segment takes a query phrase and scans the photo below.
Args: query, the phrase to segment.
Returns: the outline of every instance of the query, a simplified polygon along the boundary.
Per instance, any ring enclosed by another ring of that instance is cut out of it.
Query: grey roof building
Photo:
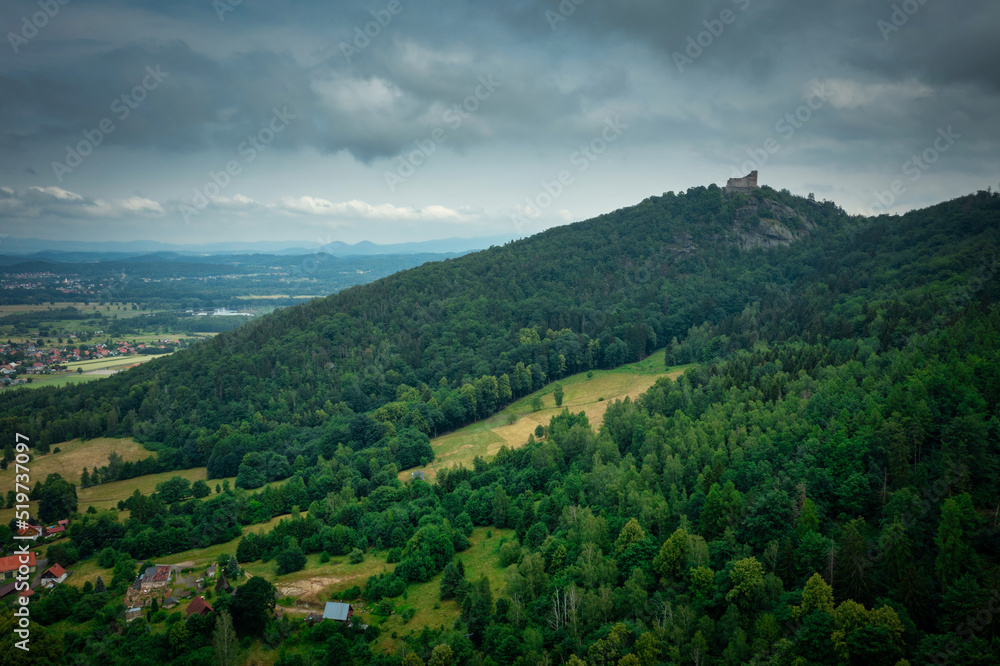
[[[327,602],[323,614],[323,619],[329,619],[337,621],[347,621],[353,612],[349,603]]]

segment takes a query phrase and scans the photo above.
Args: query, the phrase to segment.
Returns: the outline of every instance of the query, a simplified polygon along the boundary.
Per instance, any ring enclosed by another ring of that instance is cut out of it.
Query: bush
[[[304,553],[298,546],[285,549],[278,555],[276,559],[279,575],[285,574],[301,570],[305,567],[306,561],[306,557]]]
[[[360,549],[356,548],[350,552],[349,556],[349,560],[350,564],[361,564],[364,560],[364,553]]]
[[[59,564],[65,568],[75,563],[79,560],[78,550],[74,546],[61,543],[55,543],[50,546],[46,554],[49,561]]]
[[[348,588],[341,593],[341,598],[346,599],[356,599],[361,596],[361,588],[358,586],[353,586]]]
[[[382,599],[376,606],[374,613],[379,616],[388,617],[394,612],[394,605],[390,599]]]
[[[331,557],[331,556],[327,551],[323,551],[320,556],[320,562],[325,564],[326,563],[330,561]]]
[[[363,592],[363,597],[369,601],[376,602],[387,597],[391,598],[401,595],[405,590],[405,584],[403,580],[393,572],[388,573],[381,573],[368,579]]]
[[[512,564],[516,564],[520,560],[521,554],[521,544],[515,539],[501,545],[499,551],[499,558],[501,567],[506,567]]]
[[[402,553],[402,549],[397,547],[389,549],[387,556],[387,563],[397,563],[400,561]]]
[[[105,547],[99,554],[97,558],[98,565],[102,568],[112,568],[117,560],[118,556],[118,551],[109,547]]]
[[[406,606],[400,611],[400,615],[404,624],[409,622],[413,617],[416,613],[416,609],[411,606]]]

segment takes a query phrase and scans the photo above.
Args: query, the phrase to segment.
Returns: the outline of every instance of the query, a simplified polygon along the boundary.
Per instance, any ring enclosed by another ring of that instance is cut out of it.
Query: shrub
[[[364,598],[370,601],[375,602],[387,597],[391,598],[401,595],[405,589],[405,584],[403,580],[394,573],[381,573],[375,576],[371,576],[366,583],[363,594]]]
[[[278,555],[276,559],[279,575],[298,571],[304,568],[306,563],[306,557],[303,551],[298,546],[285,549]]]
[[[349,555],[349,560],[350,564],[361,564],[364,560],[364,554],[359,548],[354,548]]]
[[[499,548],[499,557],[501,566],[505,567],[518,562],[521,556],[521,544],[515,539],[505,543]]]

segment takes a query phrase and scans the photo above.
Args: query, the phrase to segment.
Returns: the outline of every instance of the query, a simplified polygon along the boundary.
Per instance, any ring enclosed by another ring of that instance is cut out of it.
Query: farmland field
[[[79,361],[67,363],[66,366],[70,372],[76,372],[77,368],[82,368],[84,373],[95,370],[112,368],[120,366],[124,367],[146,362],[150,360],[168,355],[169,354],[143,355],[138,355],[123,356],[108,358]]]
[[[43,482],[48,474],[57,472],[70,482],[77,485],[78,511],[83,514],[91,505],[98,509],[115,509],[119,501],[126,499],[138,489],[143,495],[155,492],[157,485],[178,475],[191,481],[206,480],[212,489],[228,480],[231,487],[235,487],[235,477],[208,480],[206,467],[170,471],[80,488],[80,475],[84,466],[91,468],[107,465],[109,452],[116,451],[127,461],[136,461],[154,454],[130,439],[110,439],[102,438],[88,441],[77,440],[57,445],[60,451],[35,458],[30,464],[32,487],[36,480]],[[13,488],[14,467],[10,466],[6,471],[0,471],[0,485]],[[0,509],[0,520],[7,522],[14,517],[14,509]],[[31,515],[37,515],[37,502],[32,500],[29,504]],[[275,481],[263,487],[281,485],[285,481]],[[128,514],[126,510],[119,518],[126,519]]]
[[[129,368],[170,354],[160,354],[156,355],[137,355],[73,362],[66,364],[68,371],[45,375],[31,375],[32,383],[7,387],[1,390],[9,390],[20,388],[62,387],[63,386],[82,383],[102,378],[115,372]],[[77,372],[77,368],[82,368],[83,372]]]
[[[29,389],[45,387],[59,387],[84,383],[102,378],[103,375],[93,374],[59,373],[52,375],[38,375],[32,377],[33,381],[29,384],[23,384],[16,386],[3,387],[2,391],[9,391],[18,388],[24,388]]]
[[[115,451],[126,461],[134,461],[146,458],[153,454],[140,444],[131,439],[98,438],[87,441],[76,439],[53,446],[52,450],[60,449],[58,453],[33,456],[29,464],[31,487],[37,482],[43,482],[50,473],[57,473],[70,482],[78,485],[78,498],[89,489],[79,489],[80,475],[84,467],[91,468],[107,465],[110,452]],[[14,489],[15,466],[11,465],[5,470],[0,470],[0,487]],[[14,508],[0,510],[0,521],[6,523],[14,517]],[[33,516],[37,514],[37,502],[31,501],[29,510]],[[86,506],[81,499],[79,507],[81,511],[86,511]]]

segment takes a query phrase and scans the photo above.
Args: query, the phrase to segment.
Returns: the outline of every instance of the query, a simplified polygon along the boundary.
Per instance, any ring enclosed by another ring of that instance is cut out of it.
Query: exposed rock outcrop
[[[757,247],[766,248],[789,245],[797,240],[809,237],[816,227],[814,223],[790,207],[770,199],[756,198],[748,198],[746,204],[736,211],[730,239],[743,251]]]

